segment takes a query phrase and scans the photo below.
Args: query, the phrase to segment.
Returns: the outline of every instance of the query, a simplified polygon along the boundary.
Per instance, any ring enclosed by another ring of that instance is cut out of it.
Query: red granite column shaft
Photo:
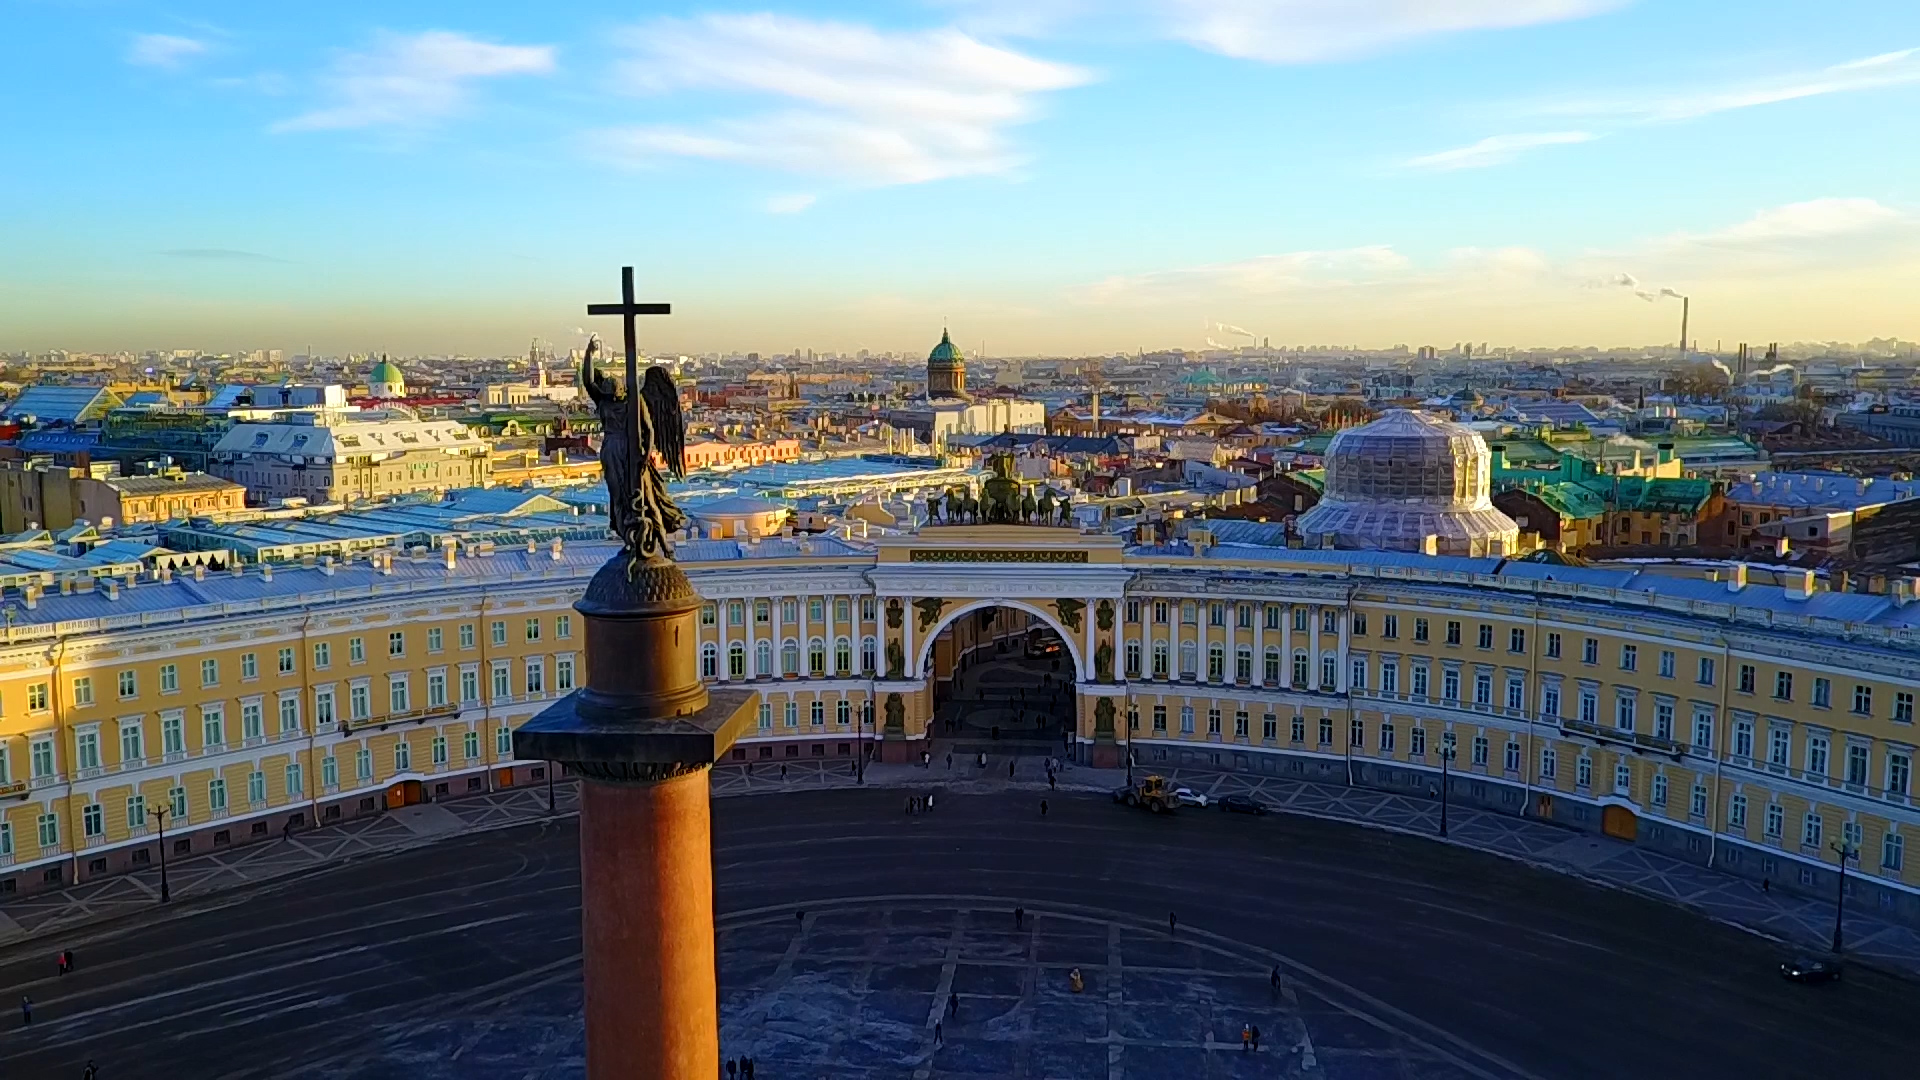
[[[652,783],[582,782],[580,813],[587,1080],[710,1080],[720,1074],[708,770],[696,767],[673,779]]]

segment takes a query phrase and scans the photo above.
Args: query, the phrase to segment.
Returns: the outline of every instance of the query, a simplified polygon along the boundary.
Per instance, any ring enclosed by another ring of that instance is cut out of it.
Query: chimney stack
[[[1748,566],[1745,562],[1736,562],[1731,565],[1727,583],[1728,591],[1738,593],[1747,586]]]
[[[1789,599],[1802,601],[1810,599],[1814,590],[1814,571],[1805,568],[1782,571],[1786,587],[1786,594]]]

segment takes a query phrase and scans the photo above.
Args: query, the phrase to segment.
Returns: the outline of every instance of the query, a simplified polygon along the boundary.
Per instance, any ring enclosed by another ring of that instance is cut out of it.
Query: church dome
[[[960,350],[951,342],[949,331],[943,330],[942,339],[929,354],[928,361],[929,366],[952,366],[964,363],[964,357]]]
[[[1396,408],[1369,424],[1339,432],[1327,449],[1325,497],[1299,521],[1299,530],[1310,545],[1330,542],[1336,548],[1417,551],[1433,536],[1438,553],[1476,556],[1508,553],[1517,542],[1518,526],[1490,503],[1491,454],[1481,435],[1466,427],[1420,412]]]
[[[397,366],[384,359],[373,367],[369,377],[369,383],[404,383],[404,377]]]

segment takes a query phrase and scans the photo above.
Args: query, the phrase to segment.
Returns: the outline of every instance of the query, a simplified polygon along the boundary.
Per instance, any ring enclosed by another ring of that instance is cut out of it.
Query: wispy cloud
[[[1348,58],[1380,52],[1420,38],[1471,31],[1514,28],[1584,18],[1623,6],[1629,0],[1155,0],[1170,35],[1222,55],[1278,63],[1304,63]]]
[[[1404,163],[1410,168],[1445,171],[1487,167],[1511,162],[1529,150],[1547,146],[1575,144],[1592,141],[1600,136],[1582,131],[1508,134],[1487,137],[1469,145],[1415,157]]]
[[[386,127],[408,128],[425,126],[459,112],[469,102],[469,84],[478,79],[512,75],[548,73],[554,67],[554,48],[542,45],[528,46],[492,44],[453,32],[432,31],[411,35],[381,33],[366,50],[341,55],[323,81],[332,103],[272,125],[275,132]]]
[[[1690,120],[1736,110],[1834,94],[1854,93],[1920,83],[1920,49],[1909,48],[1836,64],[1822,68],[1718,85],[1551,103],[1537,110],[1544,114],[1612,119],[1628,123],[1657,123]]]
[[[1329,250],[1307,250],[1258,256],[1236,261],[1107,278],[1070,291],[1076,301],[1099,304],[1132,301],[1203,300],[1209,297],[1236,298],[1267,296],[1363,284],[1404,275],[1412,266],[1411,261],[1388,245],[1377,245]]]
[[[691,90],[756,95],[781,103],[771,112],[726,118],[701,125],[640,125],[602,132],[602,144],[622,160],[641,163],[672,157],[702,158],[795,172],[824,174],[869,184],[902,184],[1009,171],[1021,161],[1002,131],[1034,116],[1033,96],[1086,83],[1089,73],[979,41],[955,29],[891,33],[864,26],[766,14],[654,20],[621,35],[631,55],[623,70],[626,86],[643,95]]]
[[[129,64],[166,70],[178,70],[210,51],[210,44],[204,40],[167,34],[150,33],[136,35],[130,44],[126,59]]]
[[[261,262],[276,263],[286,261],[270,255],[246,250],[222,248],[180,248],[165,250],[159,253],[167,257],[202,261],[249,262]]]
[[[764,208],[769,214],[792,214],[801,212],[813,206],[818,199],[815,195],[802,193],[773,196],[765,201]]]

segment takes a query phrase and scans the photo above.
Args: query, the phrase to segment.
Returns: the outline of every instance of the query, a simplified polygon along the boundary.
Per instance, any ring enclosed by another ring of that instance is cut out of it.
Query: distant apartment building
[[[733,468],[799,460],[802,451],[799,440],[791,438],[776,438],[757,440],[745,440],[725,438],[703,438],[690,441],[685,447],[686,467],[690,471],[720,468]]]
[[[324,411],[277,414],[271,421],[238,423],[215,445],[209,471],[246,486],[256,504],[295,497],[315,502],[352,502],[408,493],[485,486],[491,478],[490,444],[462,423],[448,420],[422,420],[402,408],[361,413]]]
[[[1718,532],[1725,545],[1740,549],[1772,549],[1785,539],[1790,547],[1843,550],[1848,546],[1855,516],[1898,502],[1920,498],[1920,482],[1825,473],[1774,473],[1758,474],[1730,485]],[[1784,521],[1792,524],[1786,528],[1769,527]]]
[[[97,462],[85,468],[55,465],[43,459],[0,461],[0,531],[13,535],[36,527],[56,531],[83,520],[102,527],[217,515],[244,509],[246,491],[242,485],[208,474],[174,469],[148,475],[120,476],[117,464]]]

